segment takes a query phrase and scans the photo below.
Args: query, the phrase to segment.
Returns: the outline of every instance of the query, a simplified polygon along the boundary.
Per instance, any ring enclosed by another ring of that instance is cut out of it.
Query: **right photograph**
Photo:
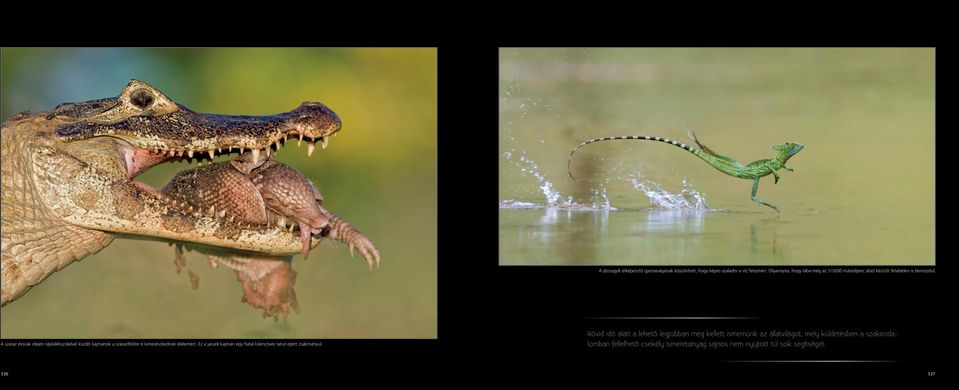
[[[588,265],[691,266],[729,265],[762,266],[789,265],[838,266],[883,265],[935,265],[935,48],[501,48],[499,56],[499,265]]]

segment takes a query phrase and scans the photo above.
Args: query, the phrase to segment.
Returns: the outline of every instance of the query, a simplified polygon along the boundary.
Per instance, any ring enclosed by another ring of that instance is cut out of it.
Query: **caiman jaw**
[[[173,113],[157,116],[135,116],[116,123],[99,123],[81,122],[68,125],[56,131],[62,140],[70,142],[97,137],[110,137],[119,139],[118,148],[122,153],[127,167],[127,174],[130,179],[157,164],[177,159],[200,160],[234,152],[241,154],[248,150],[252,152],[255,160],[261,152],[269,156],[277,150],[291,137],[298,138],[298,146],[305,138],[308,143],[307,155],[312,156],[317,141],[325,149],[328,145],[330,138],[340,130],[341,122],[338,116],[323,104],[314,102],[305,102],[295,110],[281,114],[266,116],[232,116],[195,113],[181,106]]]

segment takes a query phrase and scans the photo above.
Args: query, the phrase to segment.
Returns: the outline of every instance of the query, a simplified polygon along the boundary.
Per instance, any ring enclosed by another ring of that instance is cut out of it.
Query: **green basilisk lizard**
[[[684,149],[700,158],[718,170],[728,175],[754,181],[752,190],[751,199],[755,202],[769,207],[780,213],[779,209],[775,206],[760,200],[757,196],[759,178],[772,174],[777,184],[780,177],[777,171],[782,168],[792,172],[791,168],[785,166],[786,161],[803,149],[803,144],[788,142],[784,144],[777,144],[770,147],[779,154],[774,158],[757,160],[745,165],[728,156],[714,152],[698,141],[694,132],[690,131],[690,134],[700,149],[685,144],[668,138],[645,136],[623,136],[607,137],[592,139],[579,144],[570,153],[568,164],[568,174],[573,180],[577,179],[572,175],[571,164],[574,153],[580,148],[590,143],[614,140],[648,140],[664,142]]]

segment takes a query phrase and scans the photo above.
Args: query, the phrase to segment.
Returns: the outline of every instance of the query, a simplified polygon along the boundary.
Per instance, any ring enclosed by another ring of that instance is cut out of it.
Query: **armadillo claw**
[[[380,255],[374,244],[365,235],[359,234],[354,237],[349,244],[351,255],[352,256],[354,252],[354,249],[362,255],[368,264],[369,271],[372,272],[374,263],[376,264],[376,268],[379,269],[380,265]]]

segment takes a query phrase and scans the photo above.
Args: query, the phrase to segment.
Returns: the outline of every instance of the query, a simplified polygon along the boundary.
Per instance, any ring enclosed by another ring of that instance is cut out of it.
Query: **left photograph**
[[[0,52],[0,95],[2,179],[2,262],[0,268],[0,338],[351,338],[437,338],[437,57],[435,48],[281,49],[259,48],[153,49],[51,49],[3,48]]]

